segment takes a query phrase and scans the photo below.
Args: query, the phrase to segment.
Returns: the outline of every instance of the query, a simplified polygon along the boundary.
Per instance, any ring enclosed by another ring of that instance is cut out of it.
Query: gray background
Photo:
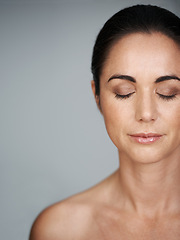
[[[6,0],[0,2],[0,143],[0,239],[15,239],[19,240],[28,239],[29,231],[33,220],[42,209],[53,203],[92,186],[114,171],[118,166],[118,158],[117,151],[107,136],[102,118],[96,107],[90,87],[91,74],[90,69],[91,54],[95,37],[105,21],[121,8],[138,3],[155,4],[167,8],[178,15],[180,8],[180,0],[144,1],[128,0],[130,1],[76,0],[59,1],[52,0],[46,1]]]

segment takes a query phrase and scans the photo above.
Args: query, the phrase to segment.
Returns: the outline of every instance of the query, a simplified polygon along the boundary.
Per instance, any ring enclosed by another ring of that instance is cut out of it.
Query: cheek
[[[101,103],[101,108],[105,123],[108,128],[112,128],[118,125],[120,125],[118,124],[123,121],[121,121],[122,113],[121,115],[122,110],[123,109],[114,102],[117,100],[112,99],[108,100],[110,99],[104,98],[102,96]]]
[[[116,126],[116,124],[118,125],[122,123],[127,122],[127,118],[132,119],[134,108],[132,105],[132,103],[128,103],[127,100],[116,99],[115,94],[102,94],[104,95],[100,96],[101,108],[103,116],[104,116],[105,122],[113,122]],[[131,114],[131,118],[130,116]]]
[[[118,146],[121,139],[126,131],[128,130],[129,126],[129,119],[132,119],[130,115],[132,112],[123,102],[123,100],[112,99],[110,100],[105,98],[104,100],[102,97],[101,104],[101,108],[104,119],[105,125],[109,136],[113,143],[117,146]]]
[[[165,113],[166,119],[166,121],[170,128],[172,128],[176,131],[178,131],[179,130],[180,132],[180,104],[177,105],[175,105],[170,108],[167,108]]]
[[[163,126],[163,128],[168,137],[169,141],[167,141],[171,144],[171,148],[174,149],[180,146],[180,104],[176,104],[176,102],[173,104],[171,104],[171,107],[167,107],[167,108],[161,111],[161,116],[163,116],[159,119],[161,120],[160,123],[161,125],[159,126]]]

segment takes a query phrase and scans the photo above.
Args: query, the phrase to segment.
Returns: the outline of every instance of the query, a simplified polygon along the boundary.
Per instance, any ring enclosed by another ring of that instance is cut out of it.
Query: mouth
[[[155,133],[136,133],[138,134],[134,134],[130,135],[132,134],[129,135],[133,141],[134,141],[141,144],[150,144],[155,142],[161,139],[163,135]]]

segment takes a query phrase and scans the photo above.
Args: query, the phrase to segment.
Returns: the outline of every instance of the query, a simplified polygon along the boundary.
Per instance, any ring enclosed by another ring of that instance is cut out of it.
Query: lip
[[[151,144],[161,139],[163,135],[162,134],[152,133],[137,133],[135,134],[131,134],[129,135],[133,141],[134,141],[141,144]]]

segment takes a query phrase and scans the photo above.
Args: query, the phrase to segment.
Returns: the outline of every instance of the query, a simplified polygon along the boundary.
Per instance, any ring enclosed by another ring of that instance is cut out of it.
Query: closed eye
[[[158,93],[157,93],[160,98],[167,101],[170,100],[172,100],[176,98],[176,94],[169,95],[165,95]]]
[[[133,94],[135,93],[133,92],[129,93],[124,95],[118,94],[115,95],[116,98],[121,99],[127,99],[128,98]]]

